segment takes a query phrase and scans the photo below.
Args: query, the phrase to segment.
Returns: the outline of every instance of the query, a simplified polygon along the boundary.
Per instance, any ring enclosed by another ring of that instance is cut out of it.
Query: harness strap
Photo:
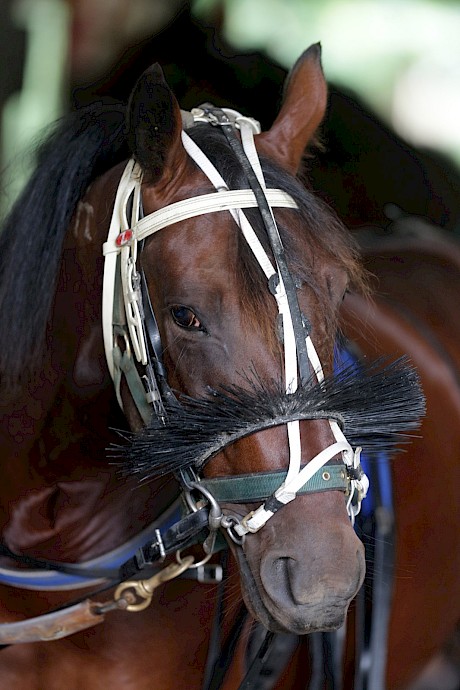
[[[386,675],[389,625],[394,584],[395,544],[395,521],[392,490],[391,470],[389,460],[385,453],[370,465],[373,491],[371,497],[373,504],[366,506],[366,514],[362,516],[359,535],[365,545],[366,553],[366,560],[375,563],[372,572],[366,573],[365,585],[359,594],[357,602],[357,619],[355,630],[359,661],[355,666],[354,690],[386,690]],[[370,613],[365,608],[364,591],[368,597],[371,589],[372,605]]]
[[[165,532],[161,533],[159,528],[155,529],[154,535],[146,544],[145,540],[130,552],[134,555],[111,568],[97,566],[98,559],[85,563],[65,563],[40,559],[14,553],[4,544],[0,543],[0,555],[5,556],[19,563],[44,571],[49,571],[74,576],[77,582],[72,581],[72,588],[94,584],[89,578],[108,580],[117,583],[130,578],[149,565],[165,556],[194,544],[202,531],[208,527],[209,509],[204,507],[182,518],[169,527]],[[32,589],[50,589],[47,586],[18,585]],[[20,575],[20,571],[15,571],[15,575]],[[26,576],[30,578],[30,572]]]
[[[281,507],[294,500],[301,487],[325,464],[336,455],[341,452],[346,453],[349,448],[349,444],[337,442],[331,445],[326,448],[318,454],[288,483],[283,483],[263,505],[250,513],[243,519],[241,523],[235,526],[236,533],[242,536],[250,532],[257,532]]]
[[[120,580],[124,580],[130,578],[144,568],[145,566],[163,558],[167,555],[171,554],[186,548],[199,541],[199,535],[203,532],[203,541],[206,535],[209,523],[209,507],[204,507],[199,509],[180,520],[173,525],[163,534],[157,533],[157,537],[156,541],[150,543],[139,549],[135,556],[123,564],[119,571]]]
[[[267,631],[261,646],[253,660],[244,678],[238,689],[239,690],[254,690],[257,679],[261,677],[265,665],[269,657],[275,637],[275,632]]]
[[[128,387],[137,409],[142,418],[143,422],[147,425],[151,420],[152,416],[152,408],[150,403],[148,402],[145,388],[140,377],[129,349],[122,352],[119,346],[115,346],[112,353],[114,370],[114,377],[113,381],[117,398],[121,408],[123,409],[121,398],[121,386],[122,376],[124,375]]]
[[[104,604],[90,600],[86,600],[73,606],[22,621],[0,624],[0,645],[7,645],[40,641],[54,641],[104,622],[104,616],[100,611]]]

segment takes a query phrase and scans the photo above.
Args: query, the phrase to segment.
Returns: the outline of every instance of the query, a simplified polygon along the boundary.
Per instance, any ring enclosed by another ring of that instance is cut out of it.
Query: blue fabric
[[[387,508],[391,508],[393,504],[391,468],[389,456],[387,452],[382,451],[371,461],[366,455],[364,448],[361,457],[361,465],[365,474],[369,477],[370,483],[366,498],[362,501],[361,513],[364,518],[372,515],[378,505],[381,505]],[[347,367],[354,366],[359,370],[360,367],[358,359],[343,345],[336,345],[334,353],[334,372],[336,373]]]

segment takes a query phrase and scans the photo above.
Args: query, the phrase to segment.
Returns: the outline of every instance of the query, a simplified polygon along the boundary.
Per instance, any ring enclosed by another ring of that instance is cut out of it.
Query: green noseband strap
[[[217,502],[242,503],[248,503],[265,500],[273,494],[280,487],[287,475],[286,471],[259,473],[221,477],[201,480],[201,485],[211,493]],[[304,484],[297,494],[301,495],[329,490],[339,490],[349,494],[349,478],[345,464],[336,464],[324,466]]]

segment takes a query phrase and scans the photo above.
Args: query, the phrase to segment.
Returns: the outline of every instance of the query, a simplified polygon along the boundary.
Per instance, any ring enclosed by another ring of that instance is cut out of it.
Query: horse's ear
[[[321,64],[321,49],[320,44],[315,44],[306,50],[297,61],[287,79],[282,107],[271,129],[259,135],[257,139],[260,150],[276,160],[285,168],[295,174],[298,170],[307,145],[312,139],[325,113],[327,102],[327,87]]]
[[[127,121],[127,140],[132,154],[146,174],[148,183],[156,184],[164,178],[168,179],[185,163],[186,153],[181,141],[181,134],[182,124],[179,104],[166,82],[161,68],[156,62],[141,75],[131,94],[128,106]]]

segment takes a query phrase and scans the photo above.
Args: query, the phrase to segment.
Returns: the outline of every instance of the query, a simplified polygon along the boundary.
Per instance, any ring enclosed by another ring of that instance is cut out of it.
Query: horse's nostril
[[[365,569],[362,551],[358,549],[349,554],[349,558],[342,557],[343,567],[338,567],[334,560],[329,559],[313,558],[308,562],[308,566],[299,559],[288,556],[268,556],[262,560],[260,569],[262,583],[268,596],[281,607],[313,605],[334,599],[339,600],[347,600],[355,595],[361,584]]]
[[[281,557],[273,559],[270,570],[270,577],[267,581],[268,589],[276,593],[276,598],[286,598],[286,604],[296,600],[292,586],[293,577],[296,564],[295,558],[287,557]]]
[[[273,577],[275,584],[284,585],[289,585],[290,576],[289,574],[292,566],[290,562],[292,561],[294,563],[293,559],[289,557],[281,557],[273,560]]]

